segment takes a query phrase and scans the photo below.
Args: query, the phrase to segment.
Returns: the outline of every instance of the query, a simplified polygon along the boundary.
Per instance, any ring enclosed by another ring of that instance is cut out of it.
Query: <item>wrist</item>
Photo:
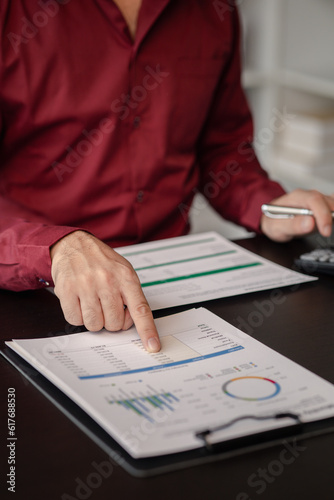
[[[64,236],[50,247],[50,251],[51,263],[53,260],[59,253],[64,253],[68,248],[72,246],[76,246],[81,240],[90,234],[82,230],[76,230]]]

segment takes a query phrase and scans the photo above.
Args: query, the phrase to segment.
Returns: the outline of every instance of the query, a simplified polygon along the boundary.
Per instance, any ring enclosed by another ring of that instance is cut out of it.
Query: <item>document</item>
[[[225,424],[225,429],[212,434],[212,441],[223,441],[293,424],[290,418],[276,420],[271,417],[278,413],[287,412],[297,415],[303,423],[334,416],[334,386],[328,382],[260,343],[204,308],[199,308],[155,320],[163,344],[160,353],[149,353],[145,351],[134,327],[125,332],[88,332],[41,339],[14,340],[5,343],[38,370],[84,410],[134,458],[151,457],[195,449],[203,446],[203,442],[196,434],[206,429]],[[247,417],[267,417],[262,422]]]
[[[180,305],[196,303],[219,298],[313,281],[317,279],[288,269],[262,258],[242,248],[214,232],[208,232],[135,245],[128,247],[117,248],[117,252],[124,256],[133,266],[139,277],[145,295],[152,310],[156,310]]]

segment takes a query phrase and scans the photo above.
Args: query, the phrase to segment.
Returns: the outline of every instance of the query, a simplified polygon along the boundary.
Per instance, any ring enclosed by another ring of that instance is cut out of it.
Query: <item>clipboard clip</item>
[[[298,427],[302,425],[302,422],[298,414],[288,412],[271,415],[262,416],[252,415],[246,415],[238,417],[224,424],[208,429],[196,432],[195,433],[195,437],[202,440],[205,446],[208,451],[213,451],[214,445],[208,441],[208,437],[218,431],[223,430],[227,428],[232,426],[239,421],[251,419],[260,421],[273,419],[277,420],[285,418],[289,418],[295,421]]]

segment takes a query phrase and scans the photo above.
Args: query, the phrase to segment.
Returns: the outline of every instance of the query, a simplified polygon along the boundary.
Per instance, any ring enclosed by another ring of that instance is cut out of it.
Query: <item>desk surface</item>
[[[284,444],[208,464],[197,466],[147,479],[132,478],[117,464],[103,476],[95,467],[107,460],[107,455],[4,359],[0,359],[0,412],[1,416],[0,445],[0,491],[6,491],[5,476],[8,471],[6,441],[7,389],[14,386],[16,393],[16,495],[8,494],[0,498],[45,500],[62,499],[129,499],[133,497],[151,499],[187,499],[251,500],[258,499],[334,500],[333,462],[334,456],[334,433],[303,440],[291,451],[285,451]],[[260,341],[333,383],[334,379],[334,277],[323,276],[316,282],[283,289],[282,302],[266,309],[260,306],[271,299],[271,290],[242,296],[206,302],[204,306],[231,323],[243,329]],[[1,348],[4,340],[52,335],[67,328],[56,297],[44,290],[18,293],[0,291],[0,326]],[[276,262],[291,267],[295,258],[313,244],[309,241],[296,241],[283,245],[273,243],[262,236],[238,242],[244,247]],[[183,307],[159,312],[160,316],[187,309]]]

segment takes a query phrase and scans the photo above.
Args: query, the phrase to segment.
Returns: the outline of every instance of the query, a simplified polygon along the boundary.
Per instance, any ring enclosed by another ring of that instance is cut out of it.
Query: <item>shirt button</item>
[[[144,192],[140,190],[139,192],[138,190],[137,197],[137,202],[141,203],[142,201],[143,203],[144,193]]]
[[[139,128],[140,124],[141,124],[141,120],[140,116],[136,116],[133,121],[133,124],[134,128]]]

